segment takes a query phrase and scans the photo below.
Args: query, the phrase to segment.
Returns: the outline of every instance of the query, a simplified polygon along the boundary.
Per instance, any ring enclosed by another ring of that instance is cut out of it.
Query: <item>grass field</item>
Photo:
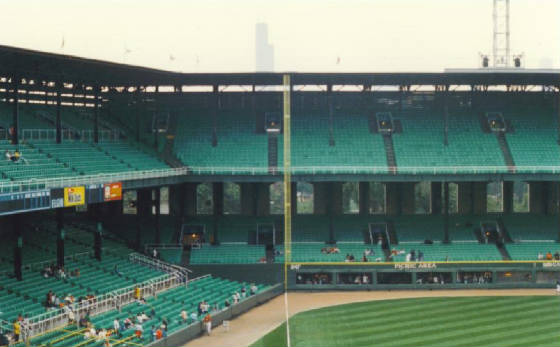
[[[363,347],[368,346],[391,347],[453,347],[470,347],[510,346],[522,347],[535,346],[560,347],[560,297],[550,296],[518,296],[516,297],[467,297],[403,299],[365,302],[335,306],[300,313],[290,318],[290,334],[292,346],[296,347],[309,346],[328,346]],[[252,347],[287,347],[285,323],[252,345]]]

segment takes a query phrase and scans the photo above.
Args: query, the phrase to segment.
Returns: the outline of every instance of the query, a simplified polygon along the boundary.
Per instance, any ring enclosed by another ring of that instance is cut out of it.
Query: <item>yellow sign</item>
[[[85,203],[85,188],[84,186],[81,186],[77,187],[70,187],[64,188],[64,205],[65,207],[72,206],[84,205]]]

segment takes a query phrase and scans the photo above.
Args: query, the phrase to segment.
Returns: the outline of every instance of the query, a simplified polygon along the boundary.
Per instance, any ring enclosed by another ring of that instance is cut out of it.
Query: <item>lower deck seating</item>
[[[521,213],[519,214],[503,215],[503,222],[511,238],[515,241],[529,240],[540,241],[553,241],[558,240],[558,216],[553,216]]]
[[[496,245],[492,244],[480,244],[476,242],[466,242],[445,244],[437,242],[433,244],[415,243],[408,243],[405,245],[397,245],[392,248],[392,252],[397,250],[398,254],[392,257],[393,261],[398,262],[402,262],[406,260],[406,254],[415,249],[416,256],[420,250],[424,255],[424,261],[487,261],[504,260]]]
[[[119,321],[122,329],[124,325],[124,319],[129,318],[134,321],[136,316],[144,311],[150,318],[141,324],[144,331],[140,339],[136,337],[134,328],[122,331],[122,336],[117,338],[114,334],[109,339],[112,346],[127,345],[127,341],[135,345],[146,345],[152,341],[151,331],[152,325],[159,328],[164,319],[168,322],[167,335],[171,334],[191,324],[198,323],[203,317],[197,315],[196,319],[192,319],[191,313],[196,313],[198,304],[202,301],[206,301],[210,306],[211,313],[216,313],[224,309],[226,300],[233,304],[232,295],[239,292],[243,301],[250,297],[250,288],[253,284],[233,281],[207,276],[189,283],[188,287],[181,286],[161,292],[157,297],[150,297],[146,299],[148,305],[143,305],[136,302],[123,306],[121,310],[113,310],[91,317],[93,328],[111,330],[115,319]],[[84,337],[85,330],[79,330],[73,326],[65,327],[31,339],[31,345],[38,346],[65,346],[78,345],[82,347],[102,346],[105,341],[92,338],[88,339]],[[182,310],[186,311],[189,317],[185,323],[180,315]],[[256,285],[258,293],[269,288],[265,285]],[[243,287],[245,289],[246,295],[241,295]]]
[[[549,252],[554,256],[555,253],[560,252],[560,244],[555,242],[545,242],[541,241],[539,242],[530,242],[510,243],[505,245],[506,249],[512,260],[538,260],[540,253],[545,259],[547,252]]]
[[[226,264],[230,263],[235,264],[248,264],[260,262],[263,258],[266,259],[265,247],[261,245],[233,244],[223,244],[219,246],[214,246],[205,244],[199,249],[192,249],[190,257],[190,264]]]
[[[347,255],[353,255],[356,262],[362,262],[362,257],[366,250],[372,251],[366,257],[368,262],[374,262],[385,261],[385,255],[380,246],[376,244],[372,245],[354,242],[350,243],[340,242],[334,245],[322,243],[292,243],[292,262],[345,262]],[[274,248],[279,254],[275,256],[275,263],[284,263],[284,245],[278,245]],[[338,248],[338,253],[327,253],[327,249]]]

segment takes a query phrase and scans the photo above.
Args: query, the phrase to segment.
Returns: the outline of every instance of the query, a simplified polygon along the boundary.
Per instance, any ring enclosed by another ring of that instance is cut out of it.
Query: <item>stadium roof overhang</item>
[[[11,77],[15,76],[27,79],[73,83],[86,83],[90,85],[109,86],[126,86],[167,85],[173,86],[190,85],[194,86],[237,85],[282,85],[282,73],[181,73],[110,62],[67,55],[56,54],[0,45],[0,77]],[[500,70],[474,69],[472,70],[454,70],[438,73],[407,73],[400,72],[392,73],[313,73],[285,72],[292,75],[292,83],[298,85],[362,85],[366,86],[389,85],[401,86],[418,85],[468,85],[473,86],[516,85],[560,86],[560,72],[552,70]]]

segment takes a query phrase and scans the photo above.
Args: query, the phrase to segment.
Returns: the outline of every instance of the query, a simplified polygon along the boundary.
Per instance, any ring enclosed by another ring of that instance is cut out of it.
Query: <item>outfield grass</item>
[[[339,346],[350,347],[374,346],[379,347],[492,347],[496,346],[525,347],[541,346],[552,347],[560,347],[560,297],[550,296],[520,296],[515,297],[465,297],[406,299],[375,301],[334,306],[300,313],[290,318],[290,334],[292,346],[297,347]],[[259,340],[251,347],[286,347],[286,325],[282,325]]]

